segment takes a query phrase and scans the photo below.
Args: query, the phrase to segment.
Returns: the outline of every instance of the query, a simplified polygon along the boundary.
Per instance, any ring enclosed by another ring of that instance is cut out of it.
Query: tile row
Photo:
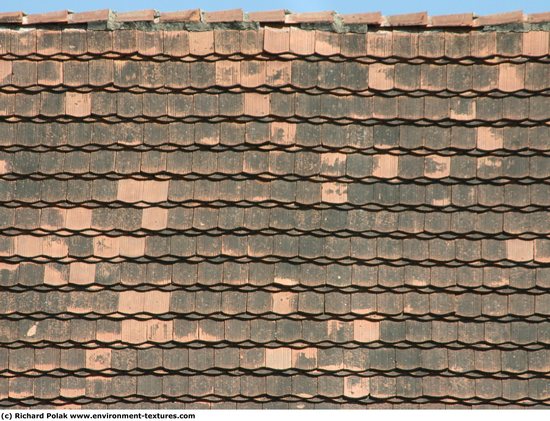
[[[489,403],[495,401],[501,404],[513,402],[530,406],[536,403],[547,404],[549,393],[546,379],[515,380],[454,378],[433,375],[422,378],[407,376],[393,377],[375,376],[367,379],[356,376],[340,377],[331,376],[309,377],[303,375],[283,376],[184,376],[172,375],[166,376],[144,375],[140,376],[120,376],[112,379],[99,376],[58,378],[46,376],[33,379],[2,379],[0,385],[1,397],[8,402],[23,403],[39,399],[50,401],[55,405],[66,403],[90,403],[89,398],[100,403],[104,400],[117,401],[125,397],[137,397],[158,403],[178,401],[189,402],[218,402],[217,397],[236,398],[233,402],[252,400],[259,402],[325,402],[343,403],[350,402],[372,403],[388,401],[393,402],[423,401],[446,402]]]
[[[68,319],[82,318],[94,320],[101,316],[103,320],[142,320],[161,317],[163,321],[181,319],[188,320],[209,318],[226,320],[226,327],[234,325],[248,332],[250,319],[267,319],[277,330],[286,330],[288,335],[295,327],[294,338],[301,337],[301,320],[332,319],[324,321],[330,326],[347,326],[357,330],[365,323],[364,328],[383,333],[372,337],[391,343],[392,335],[399,338],[396,342],[403,340],[398,334],[406,319],[419,319],[440,318],[444,320],[432,321],[432,331],[438,331],[438,338],[447,337],[447,342],[456,341],[457,320],[475,322],[489,319],[493,321],[510,320],[523,320],[532,316],[540,322],[550,314],[550,298],[548,294],[534,295],[526,293],[514,292],[508,295],[493,293],[480,294],[472,293],[426,293],[410,292],[406,293],[340,292],[271,292],[209,291],[163,291],[159,290],[141,291],[78,291],[62,292],[54,290],[46,292],[27,291],[18,293],[5,292],[0,300],[2,306],[0,313],[4,318],[16,319],[29,315]],[[47,265],[45,271],[45,283],[61,286],[62,282],[52,283],[67,274],[68,282],[82,286],[81,278],[76,278],[78,268],[75,264],[69,266]],[[387,271],[378,274],[387,276],[378,280],[378,284],[393,287],[404,285],[398,278],[399,273]],[[387,315],[399,317],[398,321],[384,320]],[[505,329],[503,323],[493,325]]]
[[[0,51],[0,55],[10,55],[21,57],[37,54],[41,56],[65,55],[70,56],[116,53],[123,55],[137,55],[150,58],[159,56],[172,57],[202,57],[214,55],[257,55],[261,54],[301,56],[315,55],[324,57],[341,56],[348,58],[367,57],[377,58],[396,57],[407,59],[418,57],[427,58],[448,58],[453,59],[470,58],[515,57],[519,56],[542,57],[549,53],[549,32],[544,30],[531,30],[524,32],[498,31],[445,32],[387,31],[370,31],[366,34],[347,32],[339,33],[317,30],[287,28],[268,28],[256,30],[215,30],[203,31],[169,30],[118,30],[112,31],[72,29],[54,30],[32,30],[27,31],[5,30],[0,32],[3,47]]]
[[[54,261],[79,259],[106,261],[134,260],[144,256],[150,259],[174,257],[210,259],[220,258],[251,261],[278,260],[285,258],[303,261],[336,262],[340,259],[354,261],[366,261],[379,260],[384,261],[439,262],[486,263],[503,261],[542,264],[550,262],[550,239],[529,240],[517,239],[502,240],[498,239],[471,240],[463,239],[449,239],[389,238],[385,236],[376,238],[354,237],[350,238],[322,237],[306,234],[298,236],[280,235],[260,235],[256,234],[242,235],[237,233],[212,236],[164,235],[151,235],[139,237],[125,236],[117,237],[99,236],[91,237],[76,235],[65,237],[55,235],[37,236],[30,234],[11,237],[2,237],[2,258],[7,259],[16,257],[35,260],[41,256]],[[152,218],[152,222],[158,223],[158,219]]]
[[[0,332],[1,343],[5,346],[16,344],[18,351],[22,344],[27,348],[32,344],[63,344],[63,347],[86,344],[94,347],[99,344],[109,344],[113,346],[130,345],[149,347],[183,345],[214,351],[213,346],[223,347],[229,344],[242,344],[256,347],[260,344],[302,348],[306,346],[321,346],[329,352],[342,356],[342,349],[335,348],[333,344],[341,344],[348,348],[364,347],[367,343],[372,347],[387,351],[386,344],[392,344],[437,347],[488,349],[545,349],[550,342],[550,322],[535,323],[523,321],[501,322],[473,322],[469,320],[464,322],[405,320],[380,322],[364,320],[345,321],[337,320],[320,321],[310,320],[216,320],[212,319],[190,320],[178,319],[172,320],[156,319],[140,320],[125,318],[121,320],[90,320],[76,318],[67,320],[55,319],[31,320],[3,320]],[[391,301],[391,294],[387,294],[386,299]]]
[[[550,202],[550,185],[545,183],[461,184],[454,182],[449,185],[435,182],[418,184],[414,183],[398,183],[394,180],[369,183],[268,180],[224,180],[220,181],[204,179],[190,180],[180,180],[172,179],[168,181],[122,179],[118,181],[99,179],[89,180],[74,178],[67,180],[44,179],[40,177],[33,179],[21,177],[14,181],[4,180],[0,184],[0,202],[15,202],[19,205],[42,202],[61,204],[66,201],[72,204],[94,202],[109,203],[114,201],[126,206],[147,203],[151,204],[168,202],[181,204],[191,202],[202,205],[207,204],[214,209],[227,207],[212,202],[255,204],[255,208],[237,209],[233,212],[245,212],[250,219],[255,212],[264,222],[260,228],[268,226],[269,210],[259,204],[266,203],[271,207],[291,204],[336,206],[340,205],[361,206],[372,204],[382,208],[389,208],[396,205],[409,206],[424,206],[440,209],[450,206],[481,209],[503,206],[521,209],[534,205],[545,211]],[[141,220],[141,213],[129,207],[125,211],[132,212]],[[158,185],[164,188],[159,191],[152,191],[147,188]],[[118,183],[126,186],[127,190],[118,190]],[[55,221],[60,210],[53,210]],[[52,227],[56,228],[60,225],[54,222]],[[112,211],[110,206],[105,212]],[[10,210],[1,211],[9,214]]]
[[[350,379],[345,373],[357,373],[357,378],[367,382],[379,372],[388,372],[404,371],[399,377],[414,373],[417,380],[429,378],[428,374],[444,373],[454,380],[461,376],[476,377],[483,372],[487,377],[496,376],[509,379],[523,374],[527,377],[546,374],[549,366],[550,351],[542,349],[537,351],[511,350],[507,351],[435,348],[431,349],[398,348],[390,347],[375,349],[358,348],[348,349],[335,347],[331,348],[236,348],[232,347],[209,349],[168,348],[124,349],[98,348],[89,349],[75,348],[69,350],[56,348],[0,349],[4,362],[1,371],[12,375],[24,373],[28,376],[16,376],[12,381],[19,379],[29,381],[38,374],[65,371],[64,380],[73,373],[84,373],[91,377],[99,372],[123,377],[127,375],[139,379],[144,371],[170,377],[177,372],[214,372],[239,373],[245,377],[248,371],[260,372],[264,370],[299,371],[313,379],[337,373],[340,380]]]
[[[147,123],[132,123],[108,124],[88,122],[80,122],[38,124],[25,122],[0,125],[0,145],[4,148],[23,148],[45,150],[54,149],[67,152],[76,149],[83,149],[100,152],[92,156],[99,156],[104,148],[158,152],[172,152],[176,150],[195,150],[199,148],[209,148],[213,150],[217,147],[238,151],[243,148],[258,150],[263,148],[292,151],[319,149],[324,152],[335,150],[342,153],[376,154],[383,151],[408,152],[413,151],[420,154],[428,154],[432,151],[445,151],[446,155],[458,152],[463,155],[472,154],[516,154],[523,152],[550,151],[550,128],[543,125],[532,127],[473,127],[456,125],[451,127],[405,125],[394,126],[384,125],[365,126],[360,124],[338,125],[330,123],[320,124],[252,121],[247,123],[229,122],[200,122],[194,123],[176,122],[163,124],[151,122]]]
[[[0,81],[5,92],[25,88],[31,90],[60,88],[86,90],[101,88],[111,91],[122,90],[159,91],[164,92],[220,89],[233,91],[238,89],[247,90],[292,92],[306,89],[319,92],[334,91],[345,93],[358,92],[362,95],[369,96],[388,91],[394,95],[413,92],[416,97],[421,91],[427,94],[444,93],[449,96],[464,92],[468,94],[494,92],[512,96],[516,92],[529,92],[546,91],[549,77],[547,64],[538,62],[487,64],[447,64],[373,63],[288,60],[248,60],[244,61],[220,60],[213,62],[192,62],[174,61],[162,62],[103,59],[96,59],[87,61],[62,61],[0,60]]]
[[[544,180],[550,177],[550,156],[544,155],[522,156],[515,155],[503,156],[473,156],[433,154],[425,155],[399,155],[385,151],[373,154],[330,152],[262,150],[236,151],[210,151],[206,150],[162,152],[158,151],[113,150],[85,151],[32,151],[22,150],[17,152],[0,152],[0,177],[4,179],[17,178],[22,175],[30,175],[70,179],[76,176],[100,180],[108,184],[118,184],[118,191],[134,191],[140,182],[146,190],[149,185],[155,185],[166,191],[170,181],[183,178],[218,175],[218,179],[228,176],[240,176],[241,184],[268,183],[277,180],[294,181],[305,178],[311,181],[368,181],[372,183],[379,179],[424,180],[452,179],[464,182],[474,180],[518,180],[527,178]],[[478,148],[497,150],[499,141],[494,130],[478,130]],[[117,181],[115,177],[138,177],[142,175],[172,179],[164,181],[122,179]],[[376,135],[382,136],[392,131],[375,130]],[[98,179],[97,175],[109,175],[111,179]],[[262,179],[244,180],[256,176]]]
[[[550,267],[529,268],[516,265],[505,268],[497,267],[474,267],[462,266],[454,268],[441,266],[427,267],[411,264],[399,267],[390,266],[386,264],[345,266],[337,265],[292,264],[287,262],[272,264],[254,262],[242,263],[228,261],[223,263],[202,262],[198,263],[173,262],[169,264],[124,262],[118,263],[104,262],[89,264],[78,262],[66,264],[58,263],[0,263],[0,275],[5,288],[17,286],[35,290],[43,286],[70,291],[72,286],[80,290],[84,288],[98,289],[115,287],[124,290],[130,290],[148,285],[159,287],[169,287],[191,291],[218,287],[246,292],[260,288],[271,288],[276,291],[287,290],[322,292],[337,291],[341,288],[363,291],[394,291],[387,294],[396,294],[400,291],[439,291],[443,288],[458,293],[473,291],[478,292],[505,291],[521,294],[523,290],[537,293],[550,288]],[[399,306],[396,314],[403,313],[403,309]],[[400,306],[402,301],[395,301],[393,305]]]
[[[102,92],[85,93],[73,92],[43,92],[7,94],[0,96],[0,110],[4,119],[25,118],[65,118],[70,120],[85,119],[100,120],[108,117],[134,121],[163,120],[170,123],[175,120],[194,121],[213,121],[250,118],[277,118],[291,121],[295,119],[313,120],[321,118],[325,120],[333,119],[351,122],[366,120],[381,121],[391,120],[440,122],[459,124],[484,122],[489,123],[513,121],[548,122],[548,98],[543,96],[503,98],[483,97],[479,98],[395,97],[342,96],[327,94],[321,96],[302,93],[290,94],[285,93],[271,94],[250,92],[246,93],[204,94],[189,95],[148,93],[140,94],[125,92],[112,93]]]
[[[242,235],[245,250],[247,241],[250,246],[262,236],[270,245],[270,249],[281,244],[299,244],[300,237],[316,236],[321,242],[342,241],[347,244],[364,238],[376,241],[377,237],[416,240],[428,240],[432,242],[456,240],[458,245],[464,242],[474,245],[476,240],[487,239],[510,240],[517,237],[530,239],[541,253],[550,230],[549,213],[545,211],[524,213],[516,212],[489,212],[480,213],[468,211],[424,213],[413,210],[397,212],[358,209],[350,210],[329,209],[323,210],[295,210],[280,208],[263,209],[228,207],[208,209],[197,207],[147,207],[141,208],[87,208],[83,207],[57,208],[53,207],[31,208],[24,207],[14,208],[0,207],[0,227],[7,245],[1,250],[14,249],[19,234],[23,245],[29,234],[42,239],[44,246],[50,242],[66,241],[74,234],[83,234],[97,243],[109,243],[117,250],[124,248],[121,244],[131,241],[131,237],[142,238],[149,235],[175,236],[180,235],[187,236],[190,242],[197,241],[197,235],[224,236],[221,241],[234,241],[232,235]],[[326,238],[335,234],[338,238]],[[45,237],[48,233],[56,236]]]

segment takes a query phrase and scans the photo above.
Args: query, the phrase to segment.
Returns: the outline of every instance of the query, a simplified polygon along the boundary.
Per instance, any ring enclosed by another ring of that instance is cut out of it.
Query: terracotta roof
[[[66,10],[28,15],[24,12],[0,12],[0,24],[27,25],[58,24],[75,24],[105,22],[110,21],[114,23],[143,22],[158,23],[175,22],[188,23],[201,22],[206,24],[227,23],[249,23],[253,22],[265,25],[275,24],[289,26],[312,23],[339,24],[349,25],[362,24],[385,27],[478,27],[530,23],[550,23],[550,12],[545,13],[525,14],[521,11],[517,11],[488,15],[479,16],[469,13],[446,15],[429,15],[425,12],[386,16],[382,16],[380,12],[340,14],[334,11],[295,13],[283,10],[258,11],[246,13],[241,9],[237,9],[218,11],[203,11],[197,9],[169,12],[158,11],[151,9],[127,12],[118,12],[105,10],[100,10],[74,13]]]
[[[0,407],[133,408],[422,408],[550,405],[550,266],[550,114],[549,47],[548,14],[525,16],[519,12],[489,17],[406,15],[262,12],[245,14],[240,10],[204,13],[197,10],[167,13],[146,10],[119,14],[106,10],[82,13],[55,12],[41,15],[0,14]]]

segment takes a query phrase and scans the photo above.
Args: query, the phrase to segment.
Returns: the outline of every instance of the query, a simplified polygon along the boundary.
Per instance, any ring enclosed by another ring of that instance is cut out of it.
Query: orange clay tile
[[[119,250],[120,256],[129,257],[142,257],[145,253],[145,237],[132,237],[126,236],[124,237],[119,237]]]
[[[335,13],[334,11],[324,11],[320,12],[313,12],[295,13],[287,14],[285,18],[285,24],[308,23],[329,22],[333,22]]]
[[[547,31],[531,31],[523,33],[523,54],[529,56],[535,56],[535,57],[548,55],[549,49],[549,37],[550,33]]]
[[[387,90],[393,89],[394,85],[394,65],[380,64],[376,63],[368,66],[369,75],[368,80],[369,88],[382,91]]]
[[[212,330],[207,329],[204,327],[204,323],[203,321],[199,321],[198,326],[198,339],[202,341],[212,342],[216,342],[220,341],[224,339],[223,336],[216,336],[212,331]],[[218,323],[224,323],[222,322],[215,322]]]
[[[160,22],[200,22],[201,18],[199,9],[191,9],[193,10],[188,10],[169,12],[161,12],[159,17]]]
[[[358,13],[346,14],[340,15],[340,18],[344,24],[363,24],[380,25],[382,22],[382,16],[380,12],[373,12],[371,13]]]
[[[401,31],[394,31],[393,36],[394,55],[398,55],[405,58],[412,58],[418,56],[418,51],[419,47],[418,42],[418,34]],[[399,47],[399,52],[394,51]]]
[[[244,93],[244,115],[255,116],[260,117],[269,115],[270,111],[270,95],[263,94],[257,93]]]
[[[106,21],[110,18],[112,12],[108,9],[102,9],[104,10],[86,11],[88,12],[71,13],[68,20],[70,24],[86,23]]]
[[[264,50],[269,53],[275,54],[279,54],[284,53],[289,51],[289,45],[290,33],[289,28],[284,28],[280,29],[268,27],[264,28]]]
[[[346,161],[347,155],[340,153],[323,153],[321,156],[322,171],[322,175],[335,176],[343,175],[340,170],[341,169],[345,170]]]
[[[512,261],[523,262],[529,261],[533,260],[534,254],[534,241],[529,241],[517,239],[511,240],[506,240],[506,248],[507,258]]]
[[[379,322],[373,322],[365,320],[353,320],[354,339],[355,341],[365,343],[378,341],[380,338],[380,333]]]
[[[338,183],[326,182],[322,184],[322,201],[329,203],[343,203],[347,202],[347,184],[343,183]]]
[[[527,17],[527,22],[532,23],[541,23],[550,22],[550,12],[541,12],[543,13],[539,13],[529,14]]]
[[[251,349],[241,348],[239,354],[241,368],[242,366],[244,368],[257,369],[265,367],[265,356],[266,348],[257,348]]]
[[[456,14],[433,16],[430,17],[430,26],[437,27],[456,27],[471,26],[473,23],[473,13],[464,13],[462,14]]]
[[[30,398],[33,396],[33,383],[32,379],[10,378],[6,383],[8,390],[0,392],[0,396],[4,399],[8,397],[15,399],[19,399]],[[21,383],[26,381],[29,382],[23,385]],[[2,393],[8,393],[3,395]]]
[[[418,37],[418,52],[420,56],[425,57],[436,58],[441,57],[445,55],[445,37],[436,32],[421,32]],[[435,64],[431,66],[436,66]]]
[[[242,9],[230,9],[232,10],[227,10],[211,12],[204,12],[203,18],[205,22],[209,23],[226,22],[239,22],[243,21],[244,14]]]
[[[101,257],[111,258],[119,255],[119,237],[98,236],[94,238],[93,244],[94,250],[94,255]]]
[[[299,280],[291,277],[285,276],[281,274],[276,274],[274,278],[274,282],[281,285],[292,286],[290,285],[295,285],[299,284]]]
[[[346,376],[344,382],[344,396],[355,398],[362,398],[370,395],[370,391],[369,378],[362,377],[356,376]]]
[[[449,177],[450,173],[450,164],[451,160],[449,156],[431,155],[425,157],[425,171],[424,173],[426,177],[436,179]]]
[[[428,23],[428,17],[426,12],[420,12],[416,13],[404,14],[389,16],[387,17],[387,21],[390,26],[426,26]]]
[[[149,208],[144,208],[142,216],[142,228],[150,230],[161,230],[167,228],[168,214],[168,209],[151,207]]]
[[[238,30],[214,30],[214,35],[215,53],[222,55],[230,55],[240,53],[240,34]]]
[[[126,179],[122,179],[118,181],[117,200],[124,202],[131,203],[136,203],[142,201],[143,197],[143,193],[144,181],[140,180]]]
[[[116,19],[119,22],[126,22],[153,21],[155,17],[155,11],[151,9],[142,10],[118,13],[117,12]]]
[[[348,326],[349,325],[351,329],[351,327],[350,322],[346,321],[334,320],[329,320],[327,323],[327,330],[328,336],[329,338],[333,338],[337,337],[340,332],[345,331],[347,325]]]
[[[171,341],[173,338],[173,320],[147,320],[147,340],[156,343],[163,343]]]
[[[495,150],[503,148],[503,136],[502,129],[489,127],[478,127],[477,130],[477,148],[483,150]]]
[[[63,270],[64,267],[50,263],[45,266],[44,271],[44,284],[49,285],[64,285],[68,284],[69,280],[69,270]]]
[[[281,314],[289,314],[294,312],[297,310],[297,306],[298,298],[297,294],[290,292],[280,292],[272,294],[272,308],[274,313]]]
[[[12,33],[10,46],[8,51],[20,56],[31,54],[36,52],[37,45],[36,38],[37,30],[32,30],[30,31]]]
[[[19,235],[15,237],[15,245],[16,255],[27,257],[34,257],[42,255],[42,238],[40,237],[28,235]]]
[[[216,62],[216,85],[227,87],[239,85],[241,81],[240,71],[241,63],[234,61],[224,60],[220,60]]]
[[[392,55],[393,49],[393,33],[388,31],[378,31],[378,32],[367,33],[367,54],[371,56],[378,57],[388,57]]]
[[[70,264],[69,273],[69,283],[73,284],[77,284],[84,285],[93,283],[95,279],[96,269],[96,265],[88,263],[80,262],[75,262]]]
[[[147,334],[148,321],[134,320],[130,319],[126,319],[121,321],[121,337],[122,341],[132,344],[142,344],[148,341]]]
[[[0,93],[0,115],[5,116],[10,116],[14,114],[15,96],[4,93]],[[1,164],[0,162],[0,167],[4,167],[8,164],[3,160]],[[0,174],[6,169],[0,168]]]
[[[50,23],[67,23],[69,14],[67,10],[61,10],[63,11],[58,11],[36,14],[32,14],[28,15],[23,18],[23,25],[32,25]]]
[[[474,120],[476,116],[476,101],[472,101],[467,104],[467,107],[453,107],[453,102],[451,102],[450,117],[455,120],[464,121]]]
[[[155,31],[151,32],[143,31],[137,31],[137,49],[140,54],[147,56],[155,56],[163,53],[163,31]]]
[[[186,31],[165,31],[163,37],[163,49],[165,54],[176,57],[181,57],[185,56],[189,54],[189,33]]]
[[[146,294],[145,292],[141,292],[129,290],[130,291],[121,291],[119,295],[118,306],[118,311],[123,314],[136,314],[144,312]]]
[[[11,170],[11,165],[9,161],[4,160],[0,160],[0,175],[8,174]]]
[[[144,293],[144,311],[148,313],[157,314],[161,314],[169,312],[170,302],[170,293],[163,291],[148,291]]]
[[[202,56],[206,56],[214,53],[214,31],[205,31],[203,32],[189,32],[189,41],[190,53],[193,55]]]
[[[319,31],[315,30],[315,52],[320,55],[325,56],[329,56],[336,55],[340,53],[340,34],[324,31]]]
[[[472,32],[470,35],[470,45],[471,52],[474,57],[486,57],[491,56],[496,54],[496,32]]]
[[[92,209],[84,208],[69,208],[66,212],[66,221],[65,225],[67,229],[74,230],[83,230],[91,228],[92,214]]]
[[[66,387],[62,387],[59,392],[59,395],[66,398],[74,398],[81,397],[86,395],[85,379],[80,383],[72,383]]]
[[[266,80],[268,85],[275,86],[282,86],[287,85],[291,83],[291,63],[288,61],[285,62],[281,61],[268,61],[266,65]]]
[[[257,87],[266,84],[266,66],[265,62],[261,61],[244,61],[240,63],[241,81],[242,86],[247,87]]]
[[[270,124],[270,128],[271,138],[274,143],[281,144],[291,144],[295,143],[296,129],[296,124],[292,123],[280,122],[274,122]]]
[[[246,30],[240,31],[241,39],[240,44],[241,50],[243,55],[249,55],[260,54],[263,50],[264,29],[262,28],[258,30]]]
[[[13,67],[12,61],[2,60],[0,62],[0,83],[9,83],[9,80],[11,80],[11,76]]]
[[[309,369],[316,369],[318,364],[317,360],[318,356],[318,352],[317,348],[304,348],[300,349],[292,349],[292,368]]]
[[[47,256],[58,258],[66,257],[68,254],[68,246],[65,238],[56,236],[44,236],[42,242],[43,254]]]
[[[488,157],[478,157],[477,160],[477,169],[479,174],[480,169],[485,168],[490,168],[497,169],[502,167],[502,160],[498,157],[490,156],[486,156]]]
[[[505,92],[512,92],[524,89],[524,78],[525,66],[521,64],[504,63],[499,65],[499,81],[498,83],[499,89]]]
[[[37,30],[37,53],[39,54],[48,56],[53,55],[58,52],[61,48],[61,31],[41,30]]]
[[[167,200],[168,196],[169,180],[157,181],[159,180],[144,180],[143,183],[143,191],[142,196],[144,201],[148,203],[157,203],[162,202]]]
[[[397,177],[398,173],[398,157],[394,155],[374,155],[373,160],[373,176],[381,178],[393,178]]]
[[[66,114],[70,116],[78,117],[82,117],[90,115],[91,111],[91,98],[90,94],[83,94],[75,92],[67,92],[65,102],[66,110]]]
[[[524,16],[522,11],[514,11],[510,12],[488,15],[477,17],[474,21],[473,26],[482,26],[497,25],[513,23],[518,23],[523,21]]]
[[[104,370],[111,368],[111,349],[106,349],[99,348],[95,349],[86,349],[86,368],[99,371]]]
[[[266,367],[268,368],[284,370],[292,367],[292,350],[289,348],[269,348],[265,350],[266,356]]]
[[[17,23],[19,24],[23,22],[24,13],[19,11],[15,12],[4,12],[0,13],[0,23]]]
[[[264,23],[269,22],[285,22],[285,10],[275,10],[271,11],[248,12],[248,20],[252,22],[260,22]]]
[[[290,27],[290,52],[299,55],[311,55],[315,53],[315,31],[308,30],[304,30],[294,27]]]

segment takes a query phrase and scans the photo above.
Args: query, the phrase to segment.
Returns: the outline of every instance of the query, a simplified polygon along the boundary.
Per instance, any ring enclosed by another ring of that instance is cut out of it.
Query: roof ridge
[[[170,12],[162,12],[152,9],[118,12],[108,9],[72,13],[66,10],[26,15],[24,11],[10,12],[0,12],[0,24],[26,26],[52,24],[82,24],[102,22],[109,22],[116,25],[131,22],[176,23],[216,24],[221,23],[253,23],[263,26],[299,26],[313,24],[348,25],[364,25],[385,28],[404,28],[408,27],[437,28],[445,27],[474,28],[513,24],[537,24],[550,22],[550,12],[526,14],[521,11],[515,11],[479,16],[472,13],[464,13],[444,15],[429,15],[424,11],[413,13],[385,16],[378,12],[369,12],[340,14],[334,11],[305,12],[295,13],[285,10],[258,11],[246,13],[241,9],[213,11],[203,11],[199,9],[193,9]]]

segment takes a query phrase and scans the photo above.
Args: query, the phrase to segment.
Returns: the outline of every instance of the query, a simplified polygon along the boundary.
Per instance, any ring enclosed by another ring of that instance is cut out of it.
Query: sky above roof
[[[380,11],[386,15],[423,11],[428,11],[431,15],[467,12],[473,12],[479,15],[497,13],[516,10],[523,10],[527,13],[545,12],[550,10],[549,0],[532,0],[528,1],[510,0],[463,0],[459,1],[425,0],[397,0],[382,2],[355,0],[303,0],[299,2],[292,0],[273,0],[269,3],[259,2],[255,0],[200,0],[188,2],[177,0],[100,0],[81,2],[70,0],[21,0],[16,2],[1,6],[2,11],[16,10],[22,10],[28,13],[37,13],[65,9],[80,11],[108,8],[119,11],[125,11],[152,8],[163,11],[179,10],[193,8],[200,8],[207,11],[240,8],[246,11],[281,9],[288,9],[296,12],[309,11],[335,10],[341,13],[347,13],[373,11]]]

